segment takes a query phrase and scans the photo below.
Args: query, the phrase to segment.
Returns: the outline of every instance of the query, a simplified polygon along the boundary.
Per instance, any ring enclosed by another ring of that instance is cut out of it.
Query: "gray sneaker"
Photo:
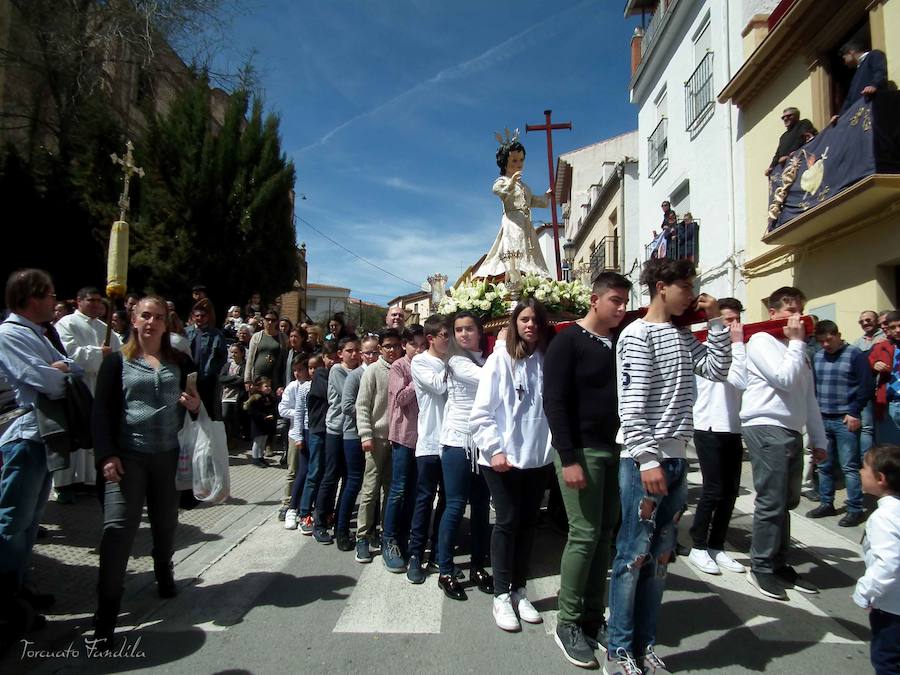
[[[381,553],[384,564],[387,570],[393,573],[401,573],[405,571],[405,564],[396,540],[390,539],[384,543]]]
[[[355,560],[360,563],[371,563],[372,557],[369,546],[369,541],[364,538],[362,539],[357,539],[355,549],[356,547]]]
[[[622,648],[618,648],[615,655],[608,655],[603,664],[603,671],[604,675],[643,675],[642,671],[635,660],[632,655]]]
[[[652,645],[647,645],[644,656],[644,675],[656,673],[658,671],[669,672],[664,661],[656,654]]]
[[[570,622],[559,621],[557,625],[554,638],[556,643],[562,651],[567,661],[576,666],[584,668],[595,668],[598,664],[593,651],[589,645],[580,626]]]

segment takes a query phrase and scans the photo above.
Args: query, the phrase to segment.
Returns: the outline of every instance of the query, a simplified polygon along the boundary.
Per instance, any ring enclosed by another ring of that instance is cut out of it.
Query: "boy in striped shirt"
[[[657,617],[665,583],[666,567],[673,557],[677,536],[677,523],[687,498],[686,446],[693,436],[694,374],[716,381],[726,381],[731,359],[730,332],[719,317],[717,300],[705,294],[694,296],[695,265],[689,260],[656,259],[646,262],[640,280],[649,287],[651,301],[647,315],[624,328],[617,342],[618,399],[623,445],[618,472],[622,518],[611,575],[608,653],[603,672],[634,675],[666,668],[654,651]],[[708,347],[700,343],[687,327],[676,328],[670,320],[693,307],[705,311],[709,319]]]

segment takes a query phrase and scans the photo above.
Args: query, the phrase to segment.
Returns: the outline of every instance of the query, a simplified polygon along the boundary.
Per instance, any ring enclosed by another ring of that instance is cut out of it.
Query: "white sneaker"
[[[298,526],[297,510],[293,509],[288,509],[285,515],[284,525],[284,529],[289,530],[296,530]]]
[[[493,615],[497,626],[503,630],[511,632],[519,631],[521,628],[519,621],[513,609],[510,593],[505,593],[494,597],[493,602]]]
[[[540,614],[527,598],[525,588],[523,587],[511,593],[511,600],[512,604],[516,609],[521,620],[533,624],[541,624],[543,620]]]
[[[703,572],[713,575],[720,575],[721,571],[716,563],[710,556],[707,550],[692,548],[688,557],[688,561],[696,568]]]
[[[744,565],[735,560],[723,551],[710,549],[708,552],[712,557],[719,568],[736,573],[745,573],[746,569]]]

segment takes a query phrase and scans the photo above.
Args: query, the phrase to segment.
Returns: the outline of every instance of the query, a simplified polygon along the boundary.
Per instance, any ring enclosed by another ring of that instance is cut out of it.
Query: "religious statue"
[[[507,268],[503,255],[518,250],[517,271],[523,274],[533,274],[552,279],[545,262],[531,218],[531,207],[545,208],[549,205],[547,196],[535,196],[521,178],[525,155],[525,150],[519,139],[518,129],[512,136],[507,128],[504,136],[495,135],[500,145],[496,154],[496,160],[501,174],[494,183],[492,190],[501,200],[503,207],[500,230],[487,256],[473,276],[482,278],[506,274]]]

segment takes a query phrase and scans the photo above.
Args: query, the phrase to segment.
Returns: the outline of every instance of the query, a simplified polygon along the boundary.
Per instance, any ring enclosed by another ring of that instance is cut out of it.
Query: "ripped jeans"
[[[612,566],[609,596],[610,618],[608,628],[608,652],[614,655],[619,647],[638,658],[642,657],[646,648],[655,644],[657,619],[664,589],[667,567],[673,556],[677,538],[677,523],[687,499],[686,459],[663,459],[661,465],[667,480],[668,494],[664,496],[646,494],[641,481],[639,466],[635,461],[622,458],[619,468],[619,483],[622,520],[616,543],[616,556]]]

